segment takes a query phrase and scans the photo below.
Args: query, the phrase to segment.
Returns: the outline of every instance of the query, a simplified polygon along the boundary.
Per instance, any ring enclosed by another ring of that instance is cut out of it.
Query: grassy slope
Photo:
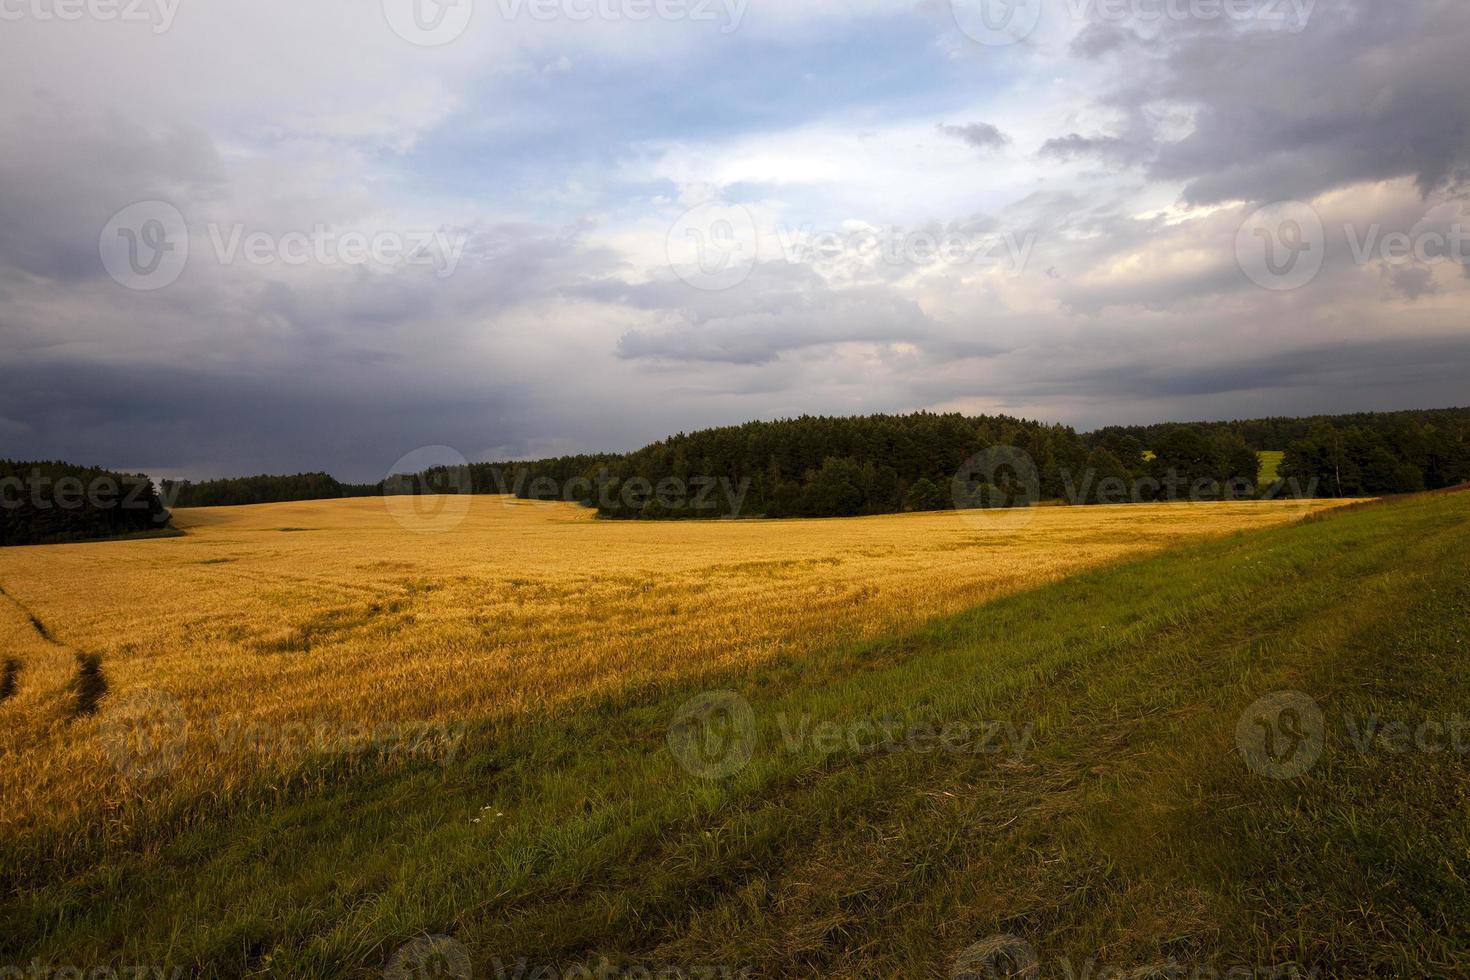
[[[254,967],[294,975],[375,974],[397,946],[421,932],[452,933],[474,953],[478,975],[495,975],[494,961],[722,964],[757,974],[948,976],[956,954],[989,934],[1015,933],[1038,948],[1045,976],[1062,976],[1061,957],[1131,970],[1162,958],[1219,966],[1303,963],[1330,973],[1462,973],[1470,968],[1470,827],[1464,754],[1357,752],[1344,722],[1370,714],[1413,722],[1468,713],[1470,493],[1358,508],[1306,524],[1216,541],[1072,579],[892,638],[704,683],[739,690],[755,708],[759,735],[752,763],[727,781],[699,781],[680,771],[664,744],[668,718],[697,689],[641,690],[509,732],[479,732],[453,765],[390,773],[321,771],[321,778],[228,821],[188,829],[155,851],[98,858],[96,869],[59,876],[40,868],[13,875],[1,914],[0,961],[172,963],[230,976]],[[1035,746],[1023,755],[787,750],[780,727],[805,713],[818,720],[1004,721],[1035,726]],[[1294,688],[1315,696],[1328,719],[1325,754],[1305,776],[1281,782],[1250,773],[1235,748],[1236,719],[1263,693]]]
[[[1278,478],[1279,470],[1285,455],[1283,451],[1262,451],[1258,453],[1261,461],[1261,468],[1258,482],[1263,486],[1269,486]]]

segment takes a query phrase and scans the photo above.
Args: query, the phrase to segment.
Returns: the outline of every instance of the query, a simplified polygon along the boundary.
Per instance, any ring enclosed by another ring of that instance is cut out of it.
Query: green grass
[[[1279,478],[1279,469],[1284,457],[1284,451],[1259,451],[1258,455],[1261,461],[1259,484],[1264,487],[1268,487]]]
[[[389,771],[325,761],[230,817],[179,828],[171,836],[76,856],[64,869],[19,865],[0,844],[6,878],[0,963],[169,964],[211,975],[376,976],[399,946],[424,933],[453,935],[485,977],[512,963],[719,966],[757,976],[949,976],[957,955],[986,936],[1012,934],[1034,946],[1046,977],[1172,962],[1209,969],[1301,966],[1324,975],[1462,974],[1470,969],[1470,827],[1465,753],[1360,751],[1350,737],[1371,717],[1413,723],[1470,714],[1469,493],[1358,507],[1302,524],[1203,544],[1074,578],[897,636],[678,687],[647,686],[509,729],[476,731],[453,763]],[[702,689],[736,689],[753,707],[756,731],[749,764],[724,780],[695,779],[678,766],[665,740],[676,709]],[[1310,694],[1326,717],[1322,757],[1300,777],[1281,781],[1250,771],[1236,745],[1237,720],[1261,696],[1282,689]],[[1032,736],[1025,752],[866,751],[783,740],[803,720],[837,726],[1007,723]]]

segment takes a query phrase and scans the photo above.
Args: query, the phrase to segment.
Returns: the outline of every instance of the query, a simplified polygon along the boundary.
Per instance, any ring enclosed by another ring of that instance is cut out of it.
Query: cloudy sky
[[[674,431],[793,414],[954,410],[1019,414],[1078,425],[1470,404],[1470,246],[1457,237],[1470,183],[1470,6],[1462,0],[465,0],[0,0],[0,456],[56,458],[190,477],[326,469],[345,479],[376,480],[410,451],[443,444],[474,460],[632,448]]]

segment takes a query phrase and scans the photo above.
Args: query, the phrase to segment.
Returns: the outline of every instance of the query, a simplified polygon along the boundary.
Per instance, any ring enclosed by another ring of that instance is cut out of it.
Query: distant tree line
[[[394,474],[374,484],[345,484],[323,471],[290,475],[266,475],[198,481],[163,480],[163,496],[174,507],[190,508],[391,495],[462,493],[485,494],[511,494],[523,489],[536,489],[547,499],[555,499],[556,493],[545,492],[544,481],[552,480],[559,488],[587,469],[617,458],[612,456],[575,456],[524,463],[478,463],[455,467],[438,466],[416,473]],[[531,486],[538,478],[544,483]]]
[[[1054,499],[1080,504],[1258,494],[1259,457],[1240,438],[1225,434],[1209,436],[1183,428],[1148,460],[1137,440],[1124,436],[1092,445],[1071,428],[1005,416],[918,413],[904,416],[805,417],[681,433],[624,456],[511,464],[499,469],[501,483],[523,498],[575,500],[596,507],[604,517],[658,519],[719,516],[814,517],[853,516],[972,507],[1007,507]],[[575,481],[575,492],[567,493],[568,480]]]
[[[361,486],[341,483],[330,475],[318,472],[281,476],[266,475],[195,482],[163,480],[163,494],[173,507],[202,507],[253,504],[374,495],[381,492],[380,485]]]
[[[1313,427],[1306,436],[1291,443],[1286,450],[1280,469],[1281,478],[1315,482],[1319,496],[1332,497],[1374,496],[1442,489],[1470,483],[1470,422],[1442,424],[1405,420],[1389,428],[1355,425],[1339,428],[1323,423]]]
[[[1324,497],[1359,497],[1442,489],[1470,482],[1470,408],[1420,410],[1190,424],[1184,427],[1203,434],[1237,436],[1254,449],[1285,452],[1278,476],[1291,485]],[[1157,452],[1161,442],[1174,436],[1181,425],[1109,426],[1088,436],[1095,445],[1131,438],[1146,450]]]
[[[513,495],[523,499],[574,501],[597,509],[604,518],[657,519],[739,516],[794,517],[854,516],[969,507],[1008,507],[1050,500],[1078,504],[1290,496],[1361,496],[1440,488],[1470,481],[1470,410],[1450,409],[1316,418],[1109,428],[1083,435],[1068,427],[1011,417],[924,413],[851,417],[807,416],[681,433],[629,453],[569,456],[531,461],[471,464],[396,475],[372,485],[343,484],[323,473],[165,484],[165,496],[174,506],[187,507],[388,494],[464,493]],[[1277,483],[1262,487],[1258,451],[1280,447],[1286,452]]]
[[[57,461],[28,461],[0,460],[0,546],[60,543],[128,535],[166,529],[170,516],[147,475],[120,473],[94,467],[76,466]]]
[[[1229,432],[1239,436],[1251,447],[1264,451],[1286,451],[1295,442],[1307,440],[1323,426],[1341,430],[1355,427],[1374,432],[1390,440],[1396,439],[1405,425],[1428,426],[1448,430],[1470,423],[1470,408],[1447,408],[1301,417],[1272,417],[1250,420],[1182,423],[1186,427],[1207,434]],[[1133,437],[1146,450],[1154,450],[1157,440],[1178,427],[1181,423],[1164,423],[1151,425],[1103,427],[1088,436],[1090,442],[1112,437]]]

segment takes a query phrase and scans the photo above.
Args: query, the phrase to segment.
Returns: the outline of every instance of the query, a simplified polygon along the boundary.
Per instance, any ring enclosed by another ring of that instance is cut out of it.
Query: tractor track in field
[[[14,595],[0,585],[0,599],[18,611],[20,618],[27,622],[45,647],[32,646],[28,652],[18,652],[11,649],[0,649],[0,689],[3,693],[0,703],[8,705],[19,696],[28,692],[33,696],[54,693],[65,699],[65,685],[69,683],[73,672],[66,664],[80,656],[76,649],[60,641],[40,617]],[[53,657],[59,660],[49,670],[43,669]]]
[[[0,596],[16,607],[29,622],[37,634],[47,643],[65,650],[70,650],[71,648],[57,640],[43,621],[18,599],[7,591],[0,584]]]

